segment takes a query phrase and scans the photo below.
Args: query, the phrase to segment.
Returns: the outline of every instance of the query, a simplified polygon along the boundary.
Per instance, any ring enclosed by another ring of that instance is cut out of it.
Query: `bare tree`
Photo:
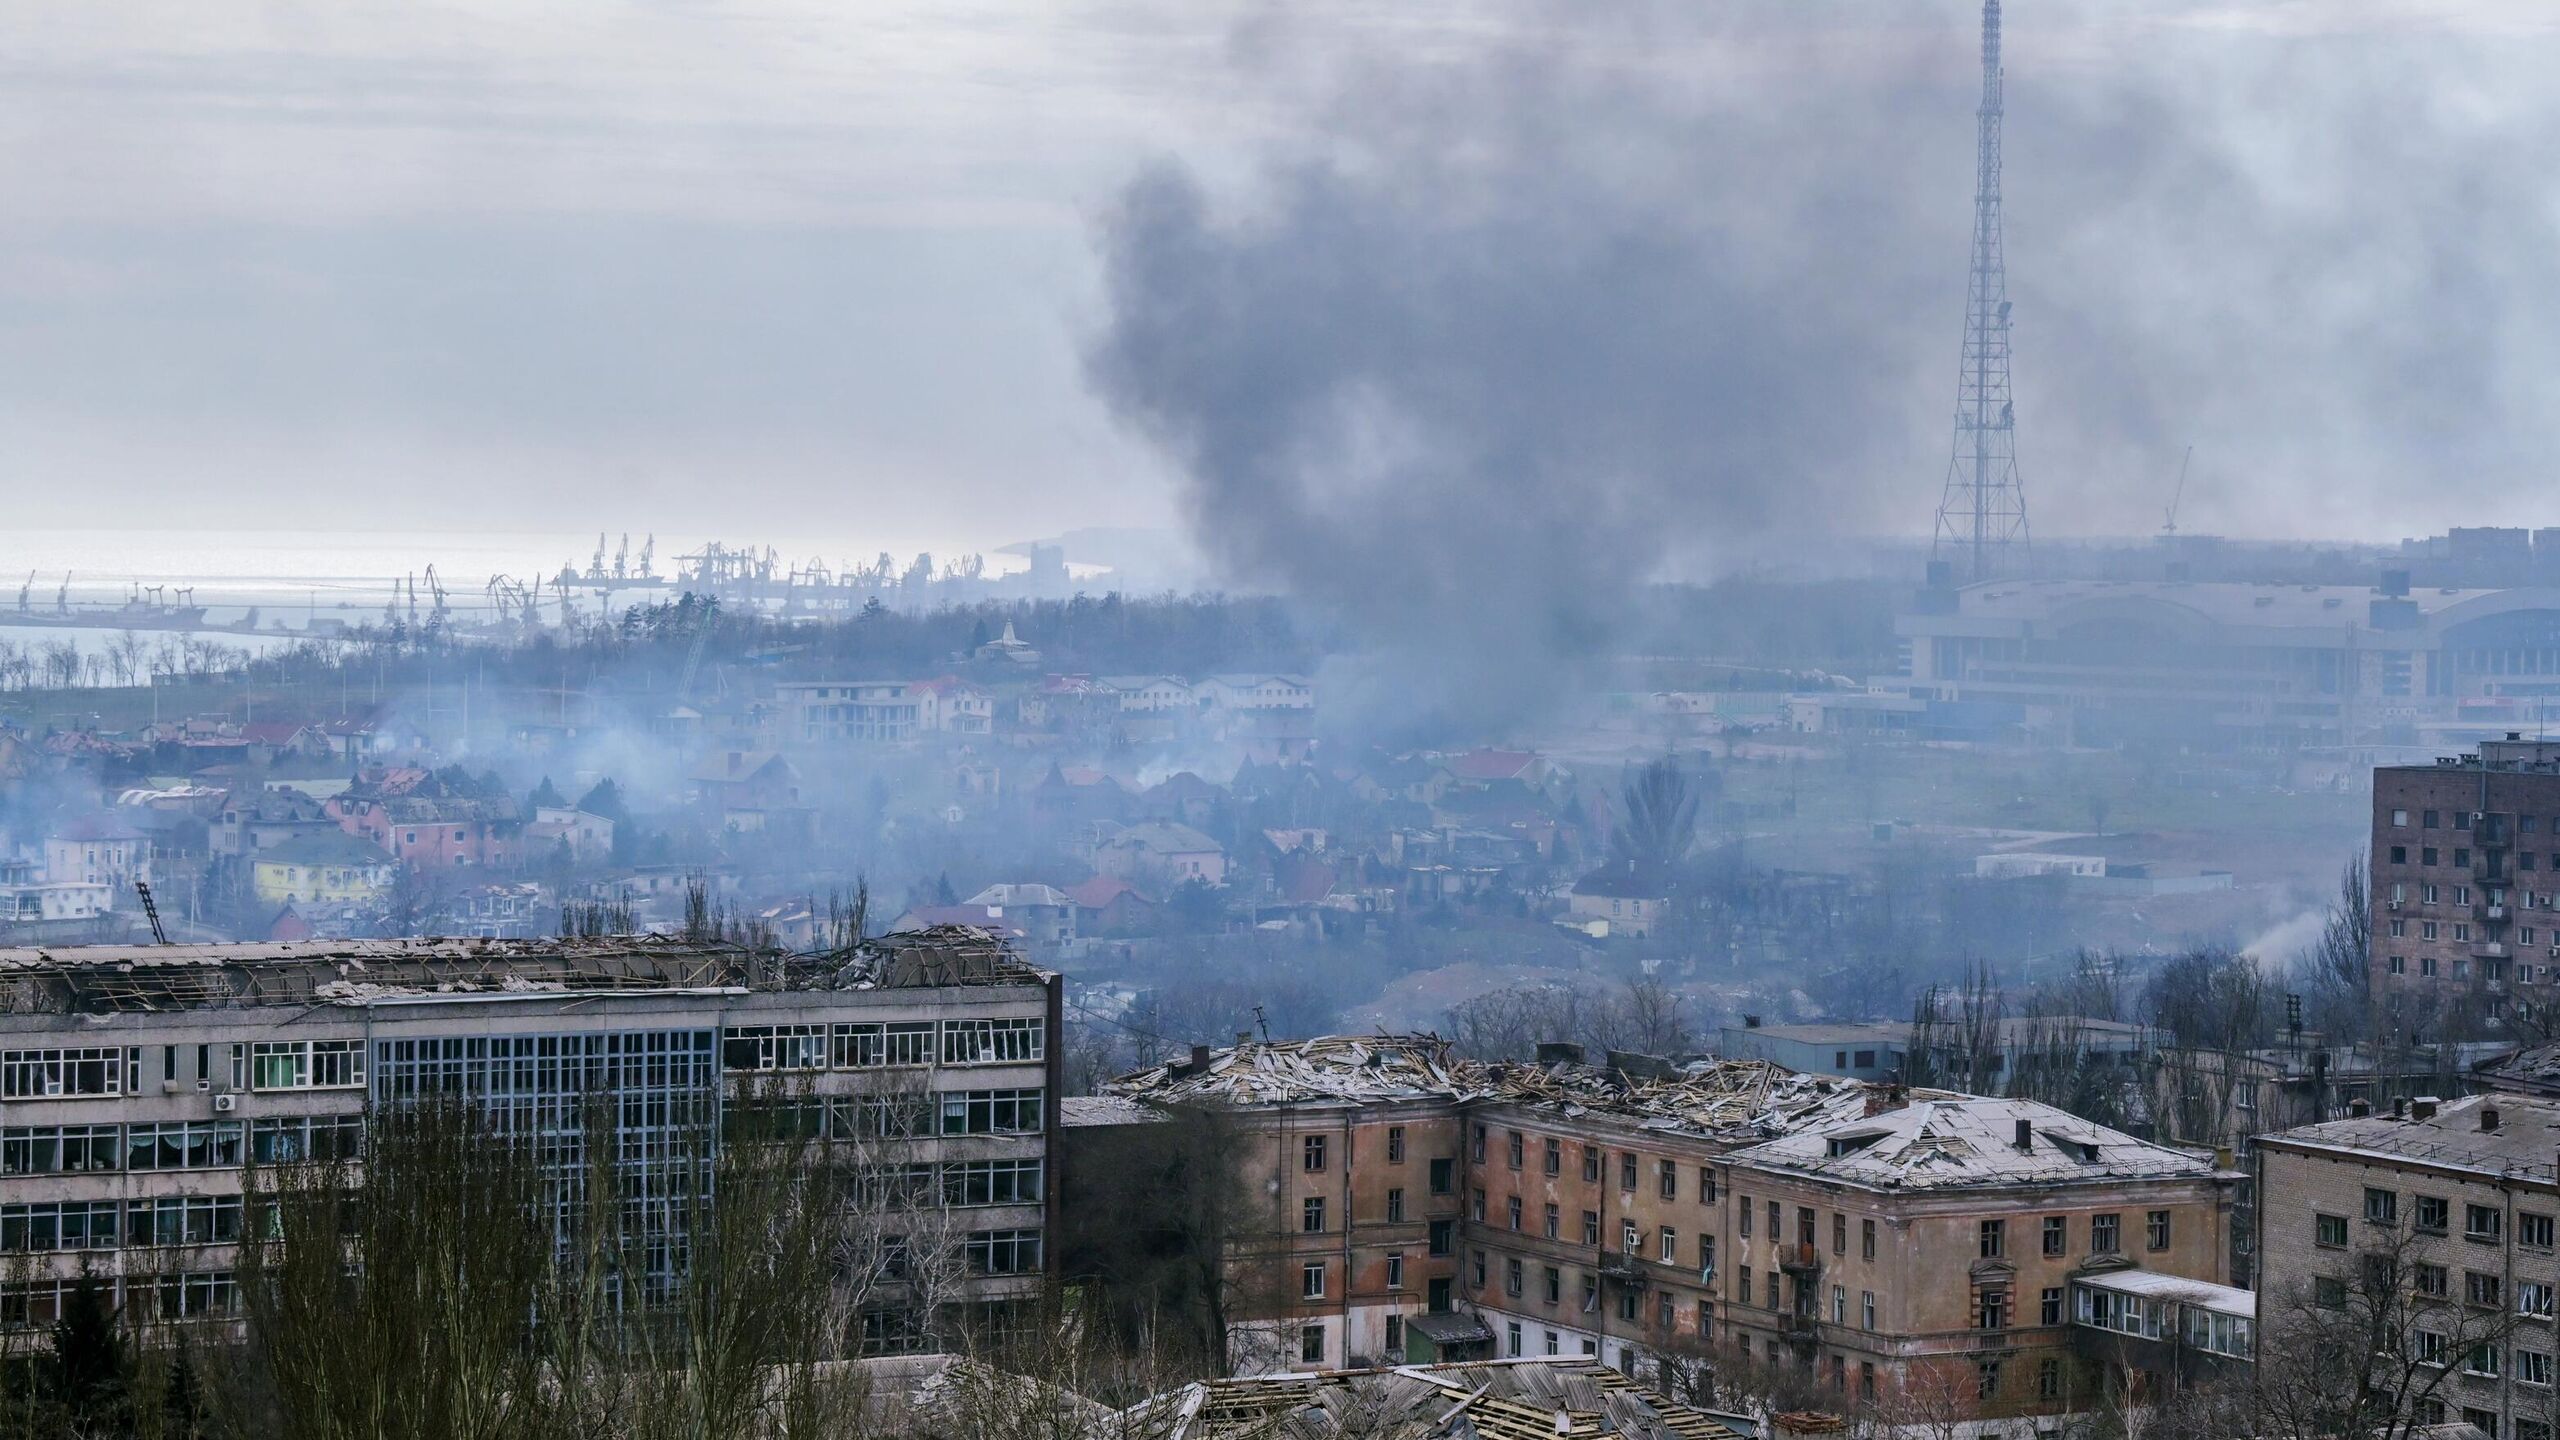
[[[2514,1307],[2502,1294],[2479,1306],[2451,1293],[2449,1281],[2460,1268],[2445,1241],[2408,1227],[2361,1227],[2364,1244],[2323,1273],[2275,1281],[2261,1297],[2254,1399],[2258,1420],[2253,1433],[2269,1440],[2328,1440],[2347,1435],[2406,1440],[2423,1428],[2421,1417],[2476,1351],[2501,1355],[2517,1324]]]
[[[2298,961],[2297,970],[2310,1002],[2312,1023],[2327,1036],[2363,1037],[2371,1024],[2371,906],[2368,888],[2368,857],[2361,849],[2342,869],[2338,896],[2328,913],[2320,936]]]

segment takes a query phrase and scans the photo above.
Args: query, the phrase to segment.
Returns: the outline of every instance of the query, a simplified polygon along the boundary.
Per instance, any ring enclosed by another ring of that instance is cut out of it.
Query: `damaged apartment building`
[[[1543,1046],[1538,1064],[1466,1062],[1435,1037],[1375,1035],[1210,1050],[1115,1082],[1116,1123],[1142,1123],[1149,1108],[1205,1105],[1233,1117],[1245,1137],[1236,1189],[1262,1223],[1237,1230],[1230,1267],[1295,1281],[1238,1297],[1270,1369],[1540,1356],[1593,1357],[1631,1373],[1677,1373],[1686,1363],[1743,1361],[1796,1370],[1851,1400],[1944,1396],[1983,1416],[2052,1414],[2087,1407],[2095,1380],[2074,1346],[2067,1301],[2074,1280],[2135,1270],[2212,1283],[2227,1278],[2236,1173],[2207,1155],[2150,1144],[2044,1105],[1795,1073],[1762,1061],[1671,1062],[1619,1053],[1590,1065],[1576,1046]]]
[[[596,1124],[613,1125],[621,1179],[642,1199],[687,1183],[671,1170],[785,1083],[803,1135],[865,1142],[900,1174],[920,1229],[953,1250],[938,1296],[952,1322],[1007,1327],[1045,1287],[1054,1204],[1047,1181],[1059,1067],[1059,983],[976,930],[946,929],[892,935],[817,958],[650,936],[533,941],[425,940],[0,949],[0,1245],[16,1253],[0,1297],[0,1329],[46,1329],[83,1272],[104,1278],[131,1324],[222,1319],[239,1305],[235,1261],[251,1167],[359,1155],[368,1116],[426,1094],[461,1094],[562,1165],[575,1165]],[[848,1341],[877,1352],[912,1348],[926,1328],[889,1284]]]

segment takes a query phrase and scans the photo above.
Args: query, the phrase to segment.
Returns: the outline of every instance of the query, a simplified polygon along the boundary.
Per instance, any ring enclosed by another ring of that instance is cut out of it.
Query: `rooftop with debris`
[[[2560,1100],[2522,1093],[2488,1093],[2440,1103],[2426,1097],[2390,1112],[2329,1121],[2257,1138],[2257,1146],[2335,1152],[2507,1179],[2550,1184],[2560,1180]]]
[[[1129,1413],[1136,1432],[1169,1440],[1253,1440],[1360,1436],[1412,1440],[1579,1440],[1742,1440],[1739,1433],[1700,1411],[1646,1389],[1594,1358],[1540,1358],[1220,1379],[1196,1383],[1144,1402]]]
[[[1329,1101],[1374,1102],[1401,1099],[1460,1098],[1484,1088],[1483,1066],[1455,1057],[1451,1043],[1434,1035],[1321,1036],[1301,1041],[1243,1043],[1223,1049],[1196,1048],[1191,1056],[1108,1081],[1104,1092],[1158,1103],[1254,1106]]]
[[[1901,1108],[1819,1124],[1734,1153],[1734,1162],[1873,1188],[1911,1191],[1971,1187],[2210,1177],[2217,1172],[2213,1156],[2157,1144],[2104,1127],[2034,1100],[1954,1096],[1921,1092]]]
[[[717,989],[752,990],[835,990],[1045,982],[1048,974],[1028,965],[990,934],[965,927],[941,927],[871,938],[845,951],[808,956],[754,950],[734,942],[648,934],[526,939],[370,939],[214,944],[0,947],[0,1011],[15,1013],[97,1013],[294,1004],[361,1004],[444,995]]]
[[[1220,1049],[1199,1048],[1192,1056],[1121,1077],[1104,1087],[1112,1095],[1159,1104],[1203,1104],[1244,1107],[1318,1103],[1373,1103],[1434,1098],[1516,1105],[1569,1118],[1614,1117],[1642,1127],[1746,1144],[1866,1114],[1881,1104],[1896,1103],[1905,1092],[1842,1077],[1804,1074],[1758,1060],[1672,1060],[1610,1051],[1603,1064],[1586,1063],[1578,1047],[1552,1047],[1542,1063],[1472,1061],[1455,1055],[1451,1042],[1434,1035],[1321,1036],[1294,1042],[1251,1042]],[[1954,1092],[1922,1091],[1919,1095],[1955,1099]]]

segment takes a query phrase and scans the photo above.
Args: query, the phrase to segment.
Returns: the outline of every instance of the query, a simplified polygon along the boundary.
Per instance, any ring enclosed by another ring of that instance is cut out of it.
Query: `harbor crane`
[[[2187,481],[2189,465],[2192,459],[2193,447],[2191,443],[2186,449],[2172,499],[2167,507],[2161,532],[2164,537],[2174,537],[2178,532],[2176,514],[2182,500],[2184,487]]]

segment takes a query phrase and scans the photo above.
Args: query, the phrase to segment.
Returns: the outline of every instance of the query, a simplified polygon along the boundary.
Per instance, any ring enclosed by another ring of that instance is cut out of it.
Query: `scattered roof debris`
[[[1265,1437],[1307,1440],[1356,1435],[1408,1440],[1595,1440],[1741,1440],[1740,1434],[1702,1412],[1649,1391],[1592,1358],[1540,1358],[1220,1379],[1197,1383],[1141,1403],[1129,1413],[1137,1432],[1170,1440],[1261,1440]]]
[[[1476,1062],[1455,1056],[1450,1043],[1436,1035],[1324,1036],[1297,1042],[1252,1042],[1194,1054],[1108,1083],[1110,1094],[1161,1104],[1200,1103],[1242,1107],[1334,1101],[1360,1103],[1429,1098],[1516,1104],[1575,1118],[1590,1115],[1617,1117],[1643,1126],[1745,1144],[1872,1113],[1913,1093],[1842,1077],[1803,1074],[1758,1060],[1674,1062],[1613,1052],[1604,1066],[1563,1059],[1544,1064]],[[1952,1092],[1920,1091],[1917,1096],[1957,1098]]]
[[[370,1003],[444,995],[589,993],[606,990],[901,988],[1046,980],[984,931],[943,927],[869,939],[847,951],[811,957],[756,951],[734,943],[654,935],[526,939],[381,939],[219,944],[0,948],[0,1013],[150,1012],[231,1006]]]
[[[1327,1100],[1360,1101],[1472,1096],[1485,1089],[1484,1066],[1455,1057],[1449,1042],[1433,1035],[1375,1035],[1371,1036],[1323,1036],[1301,1041],[1248,1043],[1213,1051],[1199,1046],[1190,1057],[1119,1078],[1105,1085],[1106,1092],[1163,1103],[1204,1102],[1238,1107]]]
[[[1792,1170],[1859,1185],[1908,1190],[1988,1185],[2068,1183],[2097,1178],[2124,1180],[2210,1176],[2216,1169],[2211,1154],[2152,1143],[2093,1123],[2035,1100],[1936,1095],[1914,1099],[1908,1107],[1819,1125],[1737,1152],[1734,1159],[1766,1169]]]

